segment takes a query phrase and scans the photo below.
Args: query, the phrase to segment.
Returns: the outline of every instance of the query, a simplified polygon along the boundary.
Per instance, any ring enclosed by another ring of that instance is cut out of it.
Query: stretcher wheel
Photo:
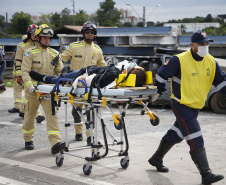
[[[117,126],[115,122],[114,125],[117,130],[121,130],[123,128],[123,124],[121,120],[122,119],[118,119],[119,123]]]
[[[122,158],[120,162],[122,168],[126,169],[129,165],[129,160],[127,160],[124,158]]]
[[[160,120],[158,116],[154,115],[152,115],[156,118],[154,122],[151,118],[150,121],[153,126],[157,126],[159,124]]]
[[[63,163],[64,158],[62,158],[56,157],[56,164],[59,168],[60,167],[64,164]]]
[[[84,165],[83,167],[83,171],[86,176],[87,174],[87,176],[91,174],[92,166],[89,166],[87,170],[86,169],[87,165]]]

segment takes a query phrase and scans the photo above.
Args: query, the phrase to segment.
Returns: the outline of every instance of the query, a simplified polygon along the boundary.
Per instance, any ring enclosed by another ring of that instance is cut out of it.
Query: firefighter
[[[71,62],[70,66],[72,71],[77,70],[78,70],[85,67],[95,65],[99,66],[99,67],[107,65],[104,59],[102,50],[101,49],[98,45],[93,42],[95,37],[97,33],[97,26],[90,21],[84,24],[81,30],[81,32],[84,38],[82,41],[76,42],[71,43],[69,46],[61,55],[63,62],[67,62],[69,59]],[[77,106],[77,110],[73,107],[72,110],[72,114],[74,119],[74,123],[80,123],[81,119],[79,115],[76,111],[81,111],[83,106],[82,104],[75,104],[76,108]],[[83,139],[82,135],[83,129],[83,125],[75,125],[76,135],[75,134],[75,139],[76,141],[80,141]],[[90,145],[91,141],[91,134],[87,129],[86,133],[87,137],[87,144]],[[90,114],[88,110],[87,113],[87,118],[89,122],[89,116]]]
[[[61,69],[63,68],[63,64],[60,59],[55,63],[53,63],[54,59],[58,54],[57,51],[49,47],[51,38],[54,33],[52,29],[46,24],[43,24],[37,28],[35,34],[38,44],[31,48],[25,51],[22,64],[21,70],[22,78],[24,82],[25,92],[25,97],[28,102],[25,106],[25,114],[23,128],[22,128],[24,136],[25,144],[25,149],[30,150],[34,149],[33,141],[34,131],[35,133],[34,122],[36,112],[40,104],[41,104],[46,117],[48,137],[51,145],[51,153],[54,154],[58,153],[61,150],[65,148],[65,143],[61,143],[61,140],[59,128],[59,121],[57,115],[52,115],[51,103],[50,100],[44,99],[38,101],[36,92],[34,93],[36,81],[35,81],[29,76],[29,72],[32,70],[39,72],[46,75],[56,75],[56,76],[60,75]]]
[[[27,101],[24,97],[22,102],[22,91],[24,87],[22,86],[24,85],[22,80],[21,73],[21,69],[22,61],[25,50],[30,48],[34,46],[36,43],[36,39],[34,35],[37,28],[37,25],[33,24],[28,27],[26,37],[23,36],[22,38],[22,42],[17,46],[17,50],[15,52],[15,62],[14,79],[16,79],[15,83],[14,84],[14,108],[13,108],[7,111],[11,113],[16,113],[18,112],[20,117],[24,117],[24,105]],[[37,111],[36,119],[37,123],[40,123],[45,120],[45,117],[41,115],[41,112],[39,108]]]
[[[149,160],[151,165],[156,167],[158,172],[167,172],[170,170],[163,165],[163,157],[175,144],[179,143],[185,139],[190,148],[190,154],[193,161],[199,170],[202,178],[202,184],[210,184],[221,180],[225,177],[222,175],[213,174],[210,170],[204,145],[204,141],[200,125],[197,119],[199,112],[199,110],[203,108],[209,91],[213,84],[221,93],[226,94],[226,75],[212,56],[208,53],[209,49],[209,43],[214,41],[208,38],[205,32],[197,31],[191,36],[191,49],[184,52],[173,57],[162,66],[160,68],[157,73],[155,82],[158,90],[157,94],[153,95],[153,102],[166,90],[165,82],[171,77],[171,88],[172,109],[175,115],[176,119],[174,124],[163,137],[157,150]]]

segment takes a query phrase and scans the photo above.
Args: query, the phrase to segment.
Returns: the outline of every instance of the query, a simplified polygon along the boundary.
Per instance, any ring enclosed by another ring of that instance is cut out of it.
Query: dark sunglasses
[[[91,34],[89,33],[94,34],[97,32],[93,31],[90,31],[88,30],[84,32],[87,34]]]

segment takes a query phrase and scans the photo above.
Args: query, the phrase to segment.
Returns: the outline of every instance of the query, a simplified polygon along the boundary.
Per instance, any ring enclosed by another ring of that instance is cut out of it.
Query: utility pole
[[[75,17],[74,4],[74,0],[72,1],[73,3],[72,7],[73,5],[73,25],[75,25]]]
[[[145,7],[143,7],[143,26],[144,28],[146,23],[144,22],[146,22],[145,19]]]
[[[8,13],[6,11],[6,38],[8,38]]]

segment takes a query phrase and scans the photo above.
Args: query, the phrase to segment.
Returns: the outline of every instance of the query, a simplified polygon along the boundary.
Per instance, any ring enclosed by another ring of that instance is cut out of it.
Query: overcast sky
[[[156,22],[158,21],[163,22],[173,19],[193,18],[197,16],[206,17],[207,14],[211,14],[214,18],[215,17],[220,14],[226,14],[226,0],[112,0],[116,3],[115,7],[119,9],[126,9],[134,12],[134,16],[138,17],[138,15],[143,18],[143,7],[146,7],[146,21],[152,21]],[[28,0],[0,0],[0,15],[5,16],[8,12],[8,19],[10,20],[13,14],[20,11],[34,15],[41,15],[41,13],[47,14],[56,12],[60,13],[64,8],[69,8],[72,12],[73,8],[73,0],[40,0],[36,1]],[[95,12],[99,7],[99,3],[106,0],[74,0],[75,7],[75,11],[84,10],[87,14],[91,14]],[[126,3],[130,3],[131,6],[126,5]],[[158,7],[157,5],[162,5]]]

